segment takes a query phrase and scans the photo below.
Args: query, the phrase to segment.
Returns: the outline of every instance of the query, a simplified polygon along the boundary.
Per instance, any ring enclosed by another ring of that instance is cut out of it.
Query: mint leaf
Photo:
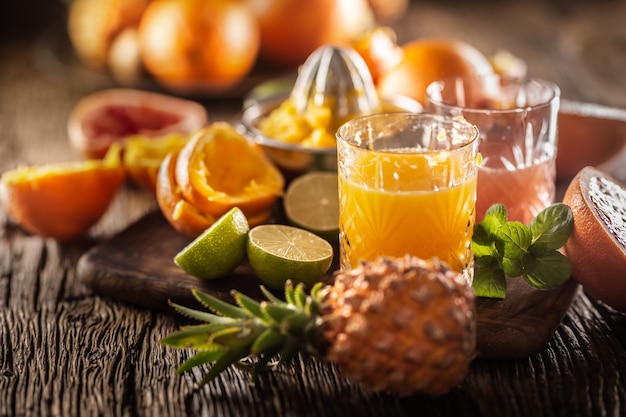
[[[499,257],[504,249],[502,240],[498,238],[499,229],[506,224],[508,215],[505,206],[501,204],[495,204],[486,211],[485,216],[482,221],[474,225],[472,241],[472,247],[475,257],[488,256],[495,256]]]
[[[478,238],[472,240],[472,249],[475,258],[482,257],[491,256],[495,256],[495,257],[499,256],[498,250],[495,244],[491,238],[483,240],[477,237]]]
[[[497,224],[498,226],[502,225],[506,223],[508,219],[508,212],[505,206],[501,203],[497,203],[489,207],[484,216],[482,223],[491,224]]]
[[[506,295],[506,280],[504,272],[500,267],[498,260],[495,258],[488,258],[479,258],[475,263],[473,283],[473,288],[476,296],[481,297],[497,298],[504,299]]]
[[[532,241],[532,234],[529,228],[520,222],[508,222],[501,226],[498,231],[498,235],[504,244],[504,249],[503,256],[509,258],[519,258],[525,254]]]
[[[472,243],[475,264],[473,286],[477,296],[496,298],[504,298],[506,293],[506,277],[522,277],[530,285],[539,289],[551,289],[557,287],[570,278],[571,265],[567,257],[557,251],[566,243],[573,230],[573,216],[569,207],[561,202],[548,207],[538,214],[528,226],[516,221],[508,221],[508,215],[505,205],[495,204],[488,209],[483,219],[474,225]]]
[[[505,274],[511,277],[517,277],[522,275],[523,269],[521,258],[510,258],[504,257],[502,260],[502,268]]]
[[[530,255],[526,257],[522,260],[524,271],[522,275],[525,281],[535,288],[544,289],[553,289],[558,287],[569,279],[571,274],[571,264],[568,258],[561,253],[555,250],[538,257]]]
[[[522,275],[522,267],[521,258],[527,253],[527,249],[532,242],[532,235],[529,228],[520,222],[508,222],[499,228],[498,235],[503,243],[503,250],[502,267],[507,276],[516,277]]]
[[[574,217],[570,208],[565,204],[561,203],[557,203],[546,208],[537,215],[530,224],[530,229],[533,236],[533,243],[531,249],[533,253],[540,254],[555,250],[564,246],[572,232],[574,225]]]

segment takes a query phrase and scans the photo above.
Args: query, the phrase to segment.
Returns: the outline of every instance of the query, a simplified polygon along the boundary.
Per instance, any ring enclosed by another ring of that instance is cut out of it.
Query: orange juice
[[[382,256],[393,257],[415,256],[425,259],[438,258],[471,280],[473,276],[473,254],[471,248],[476,201],[478,129],[462,119],[425,113],[387,113],[364,116],[350,121],[341,126],[337,132],[337,152],[339,187],[340,264],[343,269],[355,268],[362,261],[373,261]]]
[[[423,258],[438,257],[460,273],[472,265],[471,240],[475,216],[476,174],[466,175],[462,171],[466,167],[459,160],[434,157],[430,155],[371,153],[364,154],[351,165],[355,168],[347,179],[341,175],[339,181],[340,209],[341,267],[355,267],[360,260],[373,260],[380,256],[403,256],[409,253]],[[449,187],[450,178],[460,176],[463,180]]]

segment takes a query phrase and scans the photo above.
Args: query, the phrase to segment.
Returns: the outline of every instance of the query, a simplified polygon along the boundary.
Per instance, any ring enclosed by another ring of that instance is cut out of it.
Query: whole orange
[[[164,85],[185,92],[194,92],[199,89],[221,91],[233,86],[251,71],[256,61],[260,45],[260,35],[258,23],[251,10],[242,0],[156,0],[149,4],[141,20],[139,27],[139,41],[142,60],[148,72]]]
[[[300,0],[248,0],[249,7],[253,11],[259,22],[261,31],[261,41],[260,58],[267,65],[278,67],[292,67],[304,62],[309,55],[320,46],[330,43],[347,43],[360,34],[373,24],[374,16],[367,0],[308,0],[304,2]]]
[[[460,40],[440,38],[421,38],[402,45],[403,55],[397,64],[385,70],[379,77],[377,87],[382,96],[404,95],[412,98],[425,105],[425,92],[428,85],[432,82],[446,77],[471,74],[487,74],[493,72],[493,68],[488,58],[474,46]]]
[[[74,0],[69,4],[67,26],[68,36],[78,57],[85,65],[97,69],[106,69],[111,47],[118,35],[128,28],[136,27],[150,0]]]
[[[353,41],[350,46],[358,52],[364,60],[370,71],[374,83],[378,83],[380,75],[398,63],[403,57],[403,49],[398,45],[395,32],[391,27],[385,26],[378,26],[364,33]]]

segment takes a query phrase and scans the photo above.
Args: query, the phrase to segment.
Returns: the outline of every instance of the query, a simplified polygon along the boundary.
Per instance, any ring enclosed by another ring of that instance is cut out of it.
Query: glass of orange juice
[[[494,203],[503,203],[508,210],[509,220],[516,220],[527,224],[542,210],[554,202],[555,192],[557,137],[557,123],[560,95],[559,87],[546,79],[514,78],[494,74],[478,77],[467,76],[449,78],[433,82],[427,88],[427,110],[434,113],[457,116],[461,116],[479,128],[479,150],[483,159],[479,169],[476,207],[477,221],[481,220],[486,210]]]
[[[471,243],[474,223],[477,175],[477,142],[478,132],[475,126],[462,119],[422,113],[405,113],[401,112],[369,115],[351,120],[340,127],[337,132],[340,215],[340,262],[343,269],[355,268],[360,261],[373,260],[381,256],[402,257],[408,254],[426,259],[437,257],[458,272],[462,272],[471,280],[473,276],[473,258]]]

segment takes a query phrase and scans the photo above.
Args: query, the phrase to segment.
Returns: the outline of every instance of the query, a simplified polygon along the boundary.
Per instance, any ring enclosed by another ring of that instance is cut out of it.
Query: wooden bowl
[[[558,147],[556,163],[558,181],[569,182],[584,166],[594,166],[613,175],[618,179],[622,181],[626,180],[626,140],[626,109],[615,108],[588,103],[562,100],[558,118]]]

